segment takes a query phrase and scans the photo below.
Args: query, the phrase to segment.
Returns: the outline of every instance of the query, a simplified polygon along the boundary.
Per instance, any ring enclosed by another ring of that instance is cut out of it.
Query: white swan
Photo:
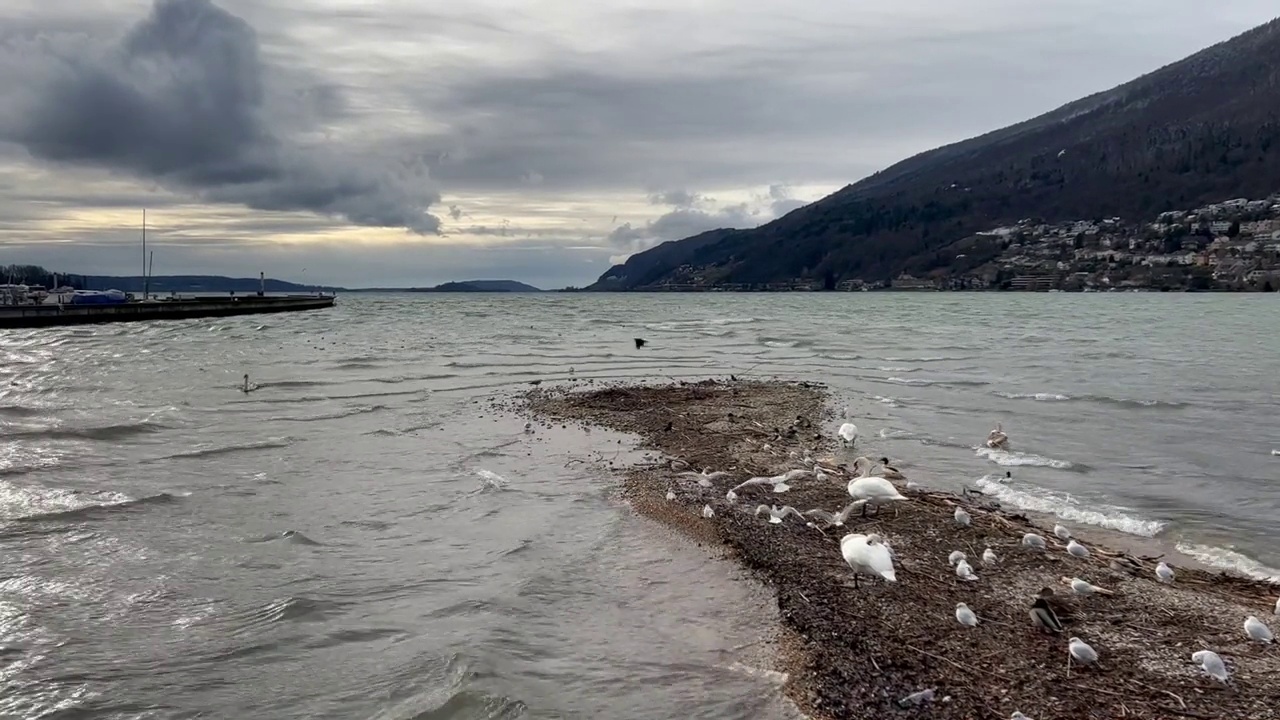
[[[781,524],[788,515],[794,515],[803,521],[806,518],[797,510],[791,506],[787,505],[780,508],[775,505],[772,507],[762,504],[755,509],[755,515],[758,516],[764,513],[769,514],[769,524]]]
[[[855,424],[846,422],[841,425],[837,432],[837,436],[842,447],[854,447],[858,436],[858,430]]]
[[[888,464],[888,458],[882,458],[880,462],[876,463],[864,456],[860,456],[853,461],[852,466],[855,472],[862,476],[870,476],[873,474],[893,480],[906,480],[905,476],[896,468]]]
[[[881,578],[890,582],[896,582],[896,574],[890,552],[879,535],[850,534],[843,537],[840,543],[842,556],[854,572],[855,587],[858,587],[858,575],[864,575]]]
[[[907,500],[890,481],[882,477],[857,477],[847,484],[847,493],[856,500],[863,501],[863,515],[865,515],[867,506],[875,507],[878,512],[879,506],[890,502]]]

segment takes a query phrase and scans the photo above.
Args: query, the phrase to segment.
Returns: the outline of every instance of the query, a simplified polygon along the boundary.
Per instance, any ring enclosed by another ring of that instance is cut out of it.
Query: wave
[[[1078,399],[1121,407],[1139,409],[1149,409],[1154,408],[1167,409],[1188,408],[1189,403],[1174,401],[1122,398],[1103,395],[1085,395]]]
[[[901,407],[901,401],[894,398],[876,395],[872,397],[879,403],[892,407]]]
[[[718,327],[751,324],[758,322],[758,318],[750,317],[741,318],[713,318],[652,323],[643,324],[643,327],[649,330],[659,332],[677,332],[685,330],[695,330],[707,326]]]
[[[268,422],[311,422],[327,420],[334,420],[376,412],[388,409],[386,405],[373,405],[357,407],[331,413],[325,413],[307,416],[280,416],[268,418]]]
[[[1022,452],[1001,450],[984,447],[975,448],[976,454],[1004,467],[1017,467],[1022,466],[1045,467],[1063,470],[1084,470],[1084,466],[1079,466],[1067,461]]]
[[[1122,508],[1110,507],[1088,508],[1080,506],[1071,496],[1028,486],[1015,487],[1008,484],[1002,476],[988,475],[977,480],[975,484],[984,494],[997,498],[1001,503],[1025,510],[1054,515],[1065,520],[1082,523],[1142,537],[1153,537],[1165,527],[1165,523],[1140,517],[1130,514]]]
[[[903,362],[907,363],[928,362],[941,362],[967,360],[974,359],[974,356],[935,356],[913,357],[890,357],[879,358],[887,362]]]
[[[295,438],[281,437],[255,442],[205,448],[198,448],[193,450],[142,460],[141,463],[152,463],[167,460],[213,457],[223,455],[257,450],[288,447],[295,442]]]
[[[491,471],[484,469],[478,469],[475,473],[480,479],[480,491],[502,490],[506,487],[508,483],[507,479],[500,475]]]
[[[149,421],[142,421],[83,428],[63,428],[59,427],[22,430],[7,433],[9,438],[61,439],[107,441],[117,441],[140,435],[145,435],[163,431],[167,426]]]
[[[1016,393],[996,392],[995,395],[1008,399],[1027,399],[1046,402],[1067,401],[1072,400],[1071,397],[1063,394],[1049,393]]]
[[[62,507],[49,508],[46,504],[45,509],[37,508],[35,512],[7,518],[14,521],[33,522],[91,517],[100,513],[133,510],[157,504],[164,504],[176,501],[180,496],[164,492],[137,498],[114,492],[82,493],[65,490],[60,490],[45,496],[45,501],[68,503]]]
[[[905,372],[907,373],[920,371],[921,368],[906,366],[882,366],[875,368],[879,371],[884,372]]]
[[[1230,548],[1215,547],[1186,542],[1178,542],[1175,547],[1177,551],[1215,568],[1225,569],[1256,579],[1273,582],[1280,582],[1280,571],[1266,566]]]
[[[250,543],[262,543],[273,542],[283,540],[291,544],[310,546],[322,546],[325,544],[312,539],[300,532],[292,530],[286,530],[282,532],[246,539],[245,542]]]
[[[970,387],[976,387],[989,385],[990,383],[986,381],[972,380],[932,380],[913,378],[902,378],[893,376],[885,379],[884,382],[915,387],[935,386]]]

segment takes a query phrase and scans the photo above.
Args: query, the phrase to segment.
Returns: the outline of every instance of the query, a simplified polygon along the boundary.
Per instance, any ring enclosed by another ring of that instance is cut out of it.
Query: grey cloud
[[[651,193],[649,197],[649,203],[656,205],[669,205],[683,208],[692,207],[701,201],[702,197],[696,193],[693,193],[686,190],[669,190],[661,192]]]
[[[72,39],[9,43],[1,69],[30,81],[8,100],[13,108],[0,123],[0,138],[23,145],[36,158],[65,163],[91,164],[197,192],[206,199],[264,210],[305,210],[369,226],[404,227],[419,233],[437,232],[440,221],[426,210],[440,199],[424,167],[373,161],[358,147],[336,149],[295,139],[295,134],[311,129],[321,119],[340,116],[346,107],[341,92],[334,84],[318,81],[275,94],[268,93],[270,69],[261,57],[257,34],[246,22],[205,0],[156,0],[150,14],[131,28],[116,44],[75,43]]]

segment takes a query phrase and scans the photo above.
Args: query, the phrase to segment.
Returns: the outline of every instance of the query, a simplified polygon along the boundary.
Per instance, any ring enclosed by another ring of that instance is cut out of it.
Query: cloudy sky
[[[587,283],[634,251],[711,228],[756,226],[913,153],[1021,120],[1146,72],[1275,17],[1276,0],[603,0],[473,0],[463,3],[399,0],[8,0],[0,6],[0,264],[27,262],[89,274],[138,274],[141,211],[145,206],[156,274],[267,275],[309,283],[398,286],[477,278],[512,278],[547,287]]]

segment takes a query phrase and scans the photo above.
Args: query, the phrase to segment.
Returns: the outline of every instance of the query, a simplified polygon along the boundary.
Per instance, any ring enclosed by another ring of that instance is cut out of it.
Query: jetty
[[[316,310],[333,307],[337,298],[331,295],[300,295],[278,296],[254,295],[217,297],[173,298],[98,304],[55,303],[49,302],[11,305],[0,305],[0,330],[7,329],[67,326],[71,325],[158,320],[174,320]]]

